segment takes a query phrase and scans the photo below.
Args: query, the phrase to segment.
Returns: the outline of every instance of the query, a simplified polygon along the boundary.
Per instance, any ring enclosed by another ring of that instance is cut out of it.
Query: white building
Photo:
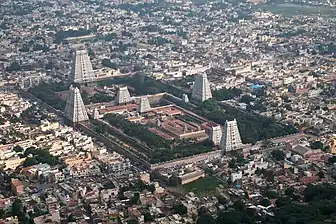
[[[233,173],[231,173],[231,181],[234,182],[237,180],[243,179],[242,178],[243,174],[241,170],[240,171]]]
[[[196,76],[195,82],[192,89],[192,98],[196,100],[202,101],[202,102],[211,98],[212,98],[212,95],[210,86],[206,73],[203,73]]]
[[[214,145],[220,145],[221,140],[222,136],[222,132],[221,127],[220,125],[216,126],[211,127],[210,138],[210,139]]]
[[[149,101],[147,97],[141,97],[139,101],[138,108],[137,107],[137,112],[142,113],[143,113],[147,112],[151,110],[151,107]]]
[[[241,149],[243,146],[237,123],[236,119],[232,120],[234,121],[226,121],[223,131],[221,140],[220,147],[224,152],[227,152],[239,149]]]
[[[65,115],[68,119],[74,123],[84,121],[89,120],[86,109],[83,102],[79,89],[76,87],[70,86],[69,94],[67,100],[65,110]]]
[[[90,59],[86,50],[79,50],[75,52],[75,59],[72,68],[72,81],[75,83],[81,83],[79,84],[85,83],[89,83],[97,81],[97,77],[94,72],[92,66]]]
[[[116,98],[116,104],[120,105],[121,104],[126,104],[130,102],[131,102],[131,98],[127,87],[126,86],[124,87],[120,87],[118,90]]]

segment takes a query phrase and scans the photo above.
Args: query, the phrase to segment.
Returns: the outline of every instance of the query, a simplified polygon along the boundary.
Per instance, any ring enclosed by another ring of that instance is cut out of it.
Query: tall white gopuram
[[[216,126],[211,127],[210,135],[209,137],[211,141],[214,145],[220,145],[221,140],[222,136],[222,132],[221,127],[220,125]]]
[[[75,52],[75,56],[72,67],[72,72],[71,77],[73,82],[76,83],[83,84],[95,82],[97,81],[97,77],[94,72],[92,66],[90,59],[86,50],[78,50]]]
[[[94,108],[93,115],[93,119],[96,120],[100,118],[100,114],[99,113],[98,108]]]
[[[65,115],[71,122],[75,123],[83,121],[89,120],[86,109],[83,102],[79,89],[76,87],[70,86],[70,87],[66,104],[65,111]]]
[[[197,74],[192,90],[192,98],[196,100],[202,101],[202,102],[211,98],[212,98],[212,95],[210,85],[208,81],[206,73],[202,73],[198,75]]]
[[[147,97],[141,97],[139,101],[139,102],[137,110],[138,113],[143,113],[147,112],[151,110],[151,107],[149,101]]]
[[[243,145],[238,127],[236,119],[232,120],[234,121],[226,121],[222,134],[222,136],[220,144],[220,148],[225,152],[233,151],[235,150],[242,149],[243,147]]]
[[[115,100],[116,104],[120,105],[121,104],[126,104],[130,102],[131,102],[131,98],[127,87],[120,87],[117,92],[117,95]]]
[[[185,103],[189,103],[189,99],[187,94],[183,94],[182,97],[183,102]]]

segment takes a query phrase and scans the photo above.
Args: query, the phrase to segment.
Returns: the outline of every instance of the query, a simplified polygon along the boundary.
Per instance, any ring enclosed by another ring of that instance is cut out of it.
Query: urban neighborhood
[[[244,224],[265,223],[269,224],[332,223],[336,222],[336,69],[336,2],[329,0],[312,1],[300,0],[193,0],[189,1],[175,0],[114,1],[92,0],[57,0],[45,1],[3,0],[0,5],[0,224],[88,223],[143,224],[147,223],[170,224]]]

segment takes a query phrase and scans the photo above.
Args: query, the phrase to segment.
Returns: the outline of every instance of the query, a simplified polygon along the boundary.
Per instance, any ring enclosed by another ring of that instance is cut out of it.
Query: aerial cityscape
[[[112,224],[312,224],[336,223],[336,2],[332,0],[146,0],[139,1],[72,0],[2,0],[0,6],[0,224],[43,224],[47,223]]]

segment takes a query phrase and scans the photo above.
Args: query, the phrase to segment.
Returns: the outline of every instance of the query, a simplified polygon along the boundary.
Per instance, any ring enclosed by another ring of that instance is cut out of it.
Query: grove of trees
[[[29,92],[44,102],[53,107],[59,110],[64,110],[66,102],[59,98],[56,93],[57,92],[68,90],[68,86],[63,83],[53,83],[49,84],[43,83],[33,88],[29,89]]]
[[[212,150],[211,142],[207,141],[196,143],[191,142],[187,141],[177,141],[179,140],[172,141],[166,140],[160,136],[159,136],[148,130],[149,126],[134,123],[127,120],[120,115],[108,114],[104,118],[108,123],[117,128],[130,137],[137,139],[141,142],[149,147],[152,151],[145,150],[141,150],[140,143],[136,143],[127,138],[123,138],[123,141],[125,141],[136,148],[139,148],[141,152],[145,154],[149,158],[151,163],[156,163],[170,160],[183,157],[191,156],[197,154],[208,152]],[[95,122],[95,131],[102,133],[110,133],[114,135],[118,134],[110,129],[103,126],[103,124]]]
[[[197,224],[207,224],[211,223],[216,224],[253,224],[257,223],[278,224],[311,224],[336,223],[336,210],[334,209],[336,205],[336,186],[329,184],[310,185],[310,183],[303,192],[303,200],[299,197],[292,197],[293,193],[292,190],[288,191],[284,196],[279,197],[276,201],[276,206],[273,211],[275,216],[261,216],[256,213],[255,210],[250,209],[245,205],[239,201],[235,202],[228,210],[219,212],[217,218],[214,218],[206,212],[200,210]]]
[[[32,147],[29,148],[24,151],[24,156],[32,155],[32,157],[27,157],[23,164],[24,167],[26,167],[34,165],[41,163],[46,163],[50,165],[50,166],[54,166],[60,164],[60,162],[61,162],[59,158],[50,154],[50,152],[46,149],[40,149]]]

